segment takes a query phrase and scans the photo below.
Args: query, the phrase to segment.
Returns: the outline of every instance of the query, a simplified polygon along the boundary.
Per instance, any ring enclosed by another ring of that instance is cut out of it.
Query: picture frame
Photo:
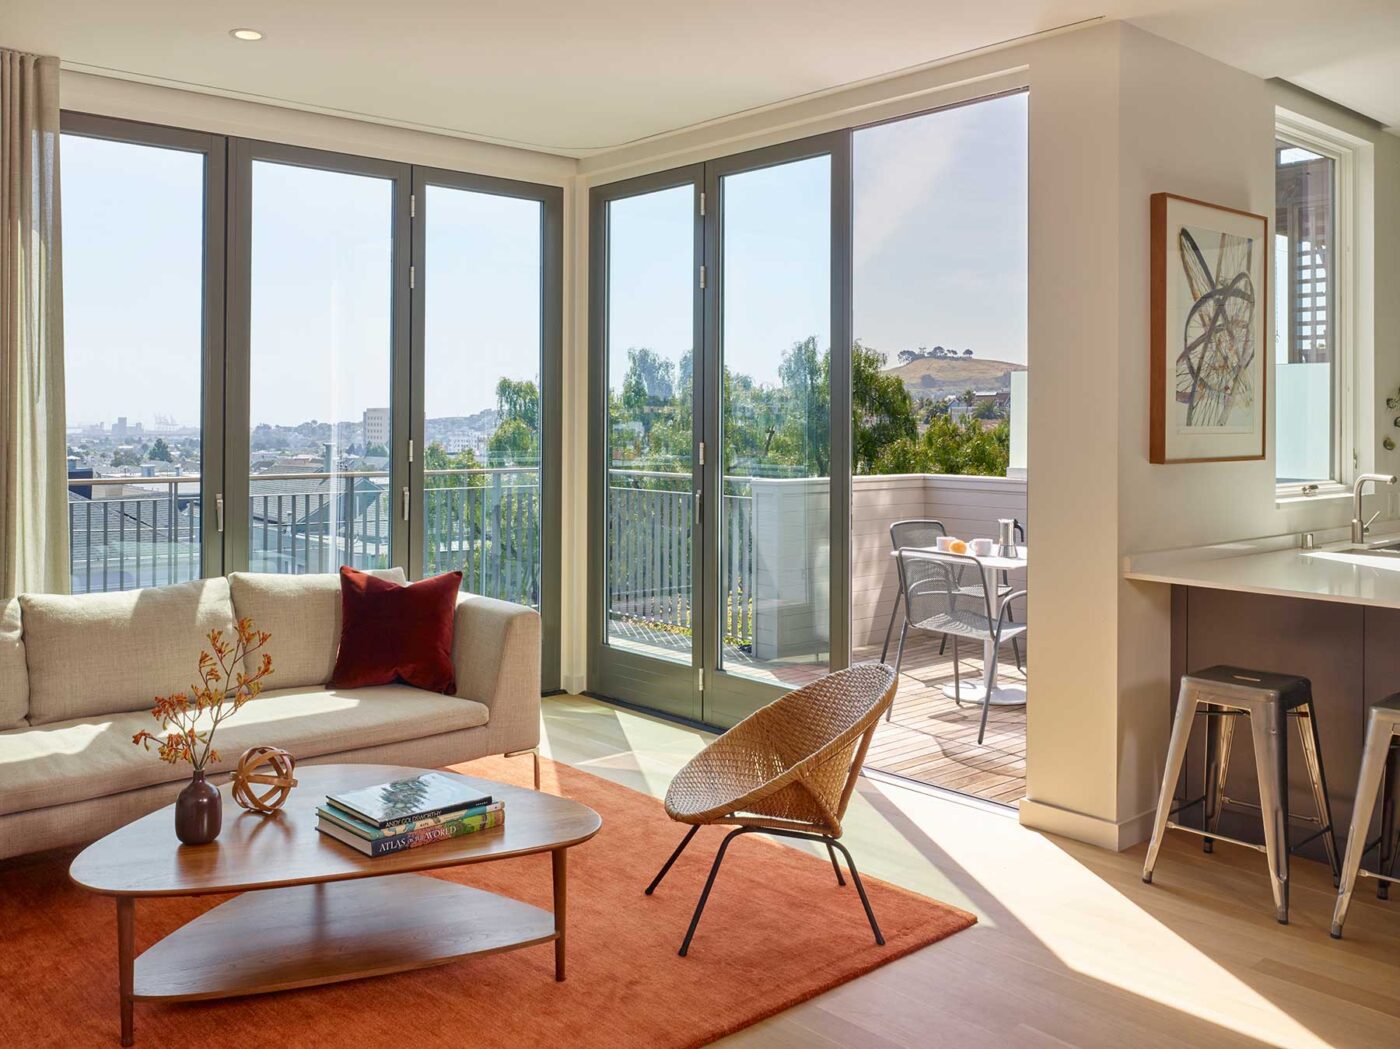
[[[1265,216],[1161,191],[1151,196],[1150,423],[1149,458],[1154,465],[1259,460],[1265,458],[1268,409],[1268,301],[1269,219]]]

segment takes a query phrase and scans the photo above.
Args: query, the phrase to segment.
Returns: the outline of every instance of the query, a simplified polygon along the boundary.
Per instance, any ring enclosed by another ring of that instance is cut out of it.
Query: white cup
[[[956,538],[951,536],[937,536],[935,544],[936,549],[943,552],[947,552],[950,550],[952,543],[956,541]]]
[[[989,538],[977,538],[970,541],[970,548],[973,555],[980,557],[986,557],[991,555],[995,545],[993,540]]]

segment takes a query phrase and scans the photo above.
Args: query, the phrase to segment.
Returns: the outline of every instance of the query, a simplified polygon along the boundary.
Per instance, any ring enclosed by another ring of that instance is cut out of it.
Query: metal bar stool
[[[1400,882],[1393,874],[1397,847],[1394,794],[1397,778],[1397,759],[1400,755],[1400,694],[1395,693],[1370,708],[1355,800],[1331,928],[1332,938],[1340,938],[1358,875],[1378,879],[1377,896],[1386,899],[1389,882]],[[1378,791],[1382,800],[1380,838],[1368,843],[1367,837]],[[1364,854],[1379,847],[1380,872],[1361,870],[1360,862]]]
[[[1340,873],[1310,683],[1307,678],[1217,665],[1182,678],[1152,836],[1143,868],[1143,881],[1150,884],[1164,832],[1171,828],[1201,835],[1208,853],[1215,839],[1263,851],[1267,855],[1277,920],[1285,925],[1288,920],[1289,853],[1320,836],[1323,840],[1335,879]],[[1296,818],[1317,824],[1320,829],[1300,842],[1289,844],[1287,719],[1295,717],[1318,816]],[[1243,715],[1249,718],[1257,771],[1260,805],[1230,800],[1224,793],[1236,720]],[[1198,707],[1208,719],[1205,792],[1201,797],[1175,805],[1174,795]],[[1222,809],[1227,803],[1260,810],[1266,843],[1262,846],[1218,834]],[[1203,828],[1184,826],[1171,819],[1185,809],[1203,804]]]

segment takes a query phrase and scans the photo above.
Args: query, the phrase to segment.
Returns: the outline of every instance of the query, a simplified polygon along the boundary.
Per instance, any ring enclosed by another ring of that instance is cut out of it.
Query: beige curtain
[[[66,458],[60,257],[58,60],[0,49],[0,599],[21,592],[66,592],[69,586]]]

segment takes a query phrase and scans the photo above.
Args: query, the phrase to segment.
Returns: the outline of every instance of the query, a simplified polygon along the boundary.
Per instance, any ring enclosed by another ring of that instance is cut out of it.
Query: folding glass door
[[[547,653],[544,688],[558,688],[557,650],[559,607],[557,591],[559,538],[557,421],[560,417],[562,189],[452,172],[414,169],[414,252],[412,364],[412,445],[410,515],[418,524],[409,532],[410,560],[425,575],[462,570],[465,591],[536,607],[541,613]]]
[[[831,422],[849,419],[849,320],[845,309],[849,262],[848,136],[839,133],[594,190],[592,216],[593,472],[590,689],[602,695],[716,725],[730,725],[778,695],[845,663],[847,506],[849,427]]]
[[[216,136],[65,113],[62,138],[65,358],[69,467],[68,519],[72,593],[112,591],[180,582],[223,571],[216,513],[222,475],[224,141]]]
[[[247,466],[247,482],[227,494],[224,519],[240,563],[252,571],[279,573],[334,572],[341,564],[366,569],[406,564],[407,421],[406,417],[408,313],[396,294],[400,273],[407,278],[406,222],[409,205],[408,166],[290,147],[239,141],[233,149],[234,216],[232,288],[237,294],[235,349],[241,366],[230,375],[230,463]],[[241,415],[247,428],[231,425]]]

